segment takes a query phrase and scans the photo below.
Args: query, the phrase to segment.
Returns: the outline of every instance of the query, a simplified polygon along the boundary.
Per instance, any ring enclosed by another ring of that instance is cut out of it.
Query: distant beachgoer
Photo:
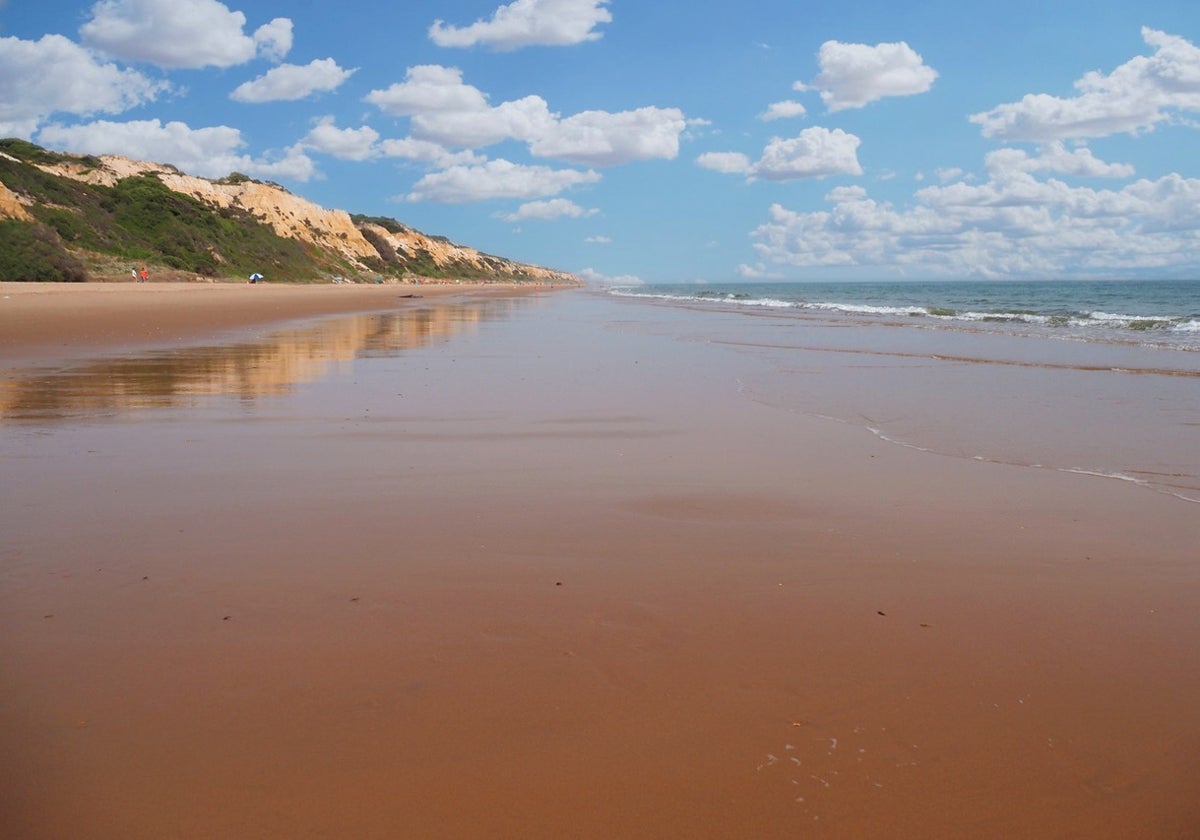
[[[140,282],[138,277],[138,273],[135,268],[131,268],[131,275],[135,283]]]
[[[148,278],[148,273],[147,269],[143,267],[141,271],[140,278],[141,276],[141,282],[146,282]]]

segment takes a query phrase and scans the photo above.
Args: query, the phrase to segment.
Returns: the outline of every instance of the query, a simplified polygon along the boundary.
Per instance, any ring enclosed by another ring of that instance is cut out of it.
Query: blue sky
[[[216,179],[235,171],[277,183],[326,207],[389,217],[488,252],[569,271],[594,280],[676,282],[781,279],[1195,277],[1200,261],[1200,8],[1194,0],[1006,2],[792,2],[765,0],[705,4],[682,0],[490,0],[377,2],[305,0],[0,0],[0,133],[66,152],[126,154]]]

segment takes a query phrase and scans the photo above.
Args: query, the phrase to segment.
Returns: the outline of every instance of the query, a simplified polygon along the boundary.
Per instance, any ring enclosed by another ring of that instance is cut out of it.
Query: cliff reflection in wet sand
[[[502,299],[438,303],[390,312],[329,319],[319,323],[272,333],[262,340],[224,345],[187,347],[130,356],[102,358],[62,366],[9,370],[0,384],[0,417],[9,420],[60,420],[132,410],[181,405],[201,397],[225,395],[248,399],[287,393],[297,385],[320,380],[338,366],[368,354],[393,354],[427,345],[471,329],[483,321],[504,318],[529,298]]]

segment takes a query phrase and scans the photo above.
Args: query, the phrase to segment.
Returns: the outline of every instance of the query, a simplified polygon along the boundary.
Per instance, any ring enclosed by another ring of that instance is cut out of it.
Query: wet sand
[[[1,822],[19,837],[1112,837],[1190,837],[1200,832],[1200,625],[1197,505],[1122,482],[953,457],[892,445],[857,428],[747,398],[746,385],[770,379],[757,358],[696,336],[686,314],[568,294],[388,302],[378,312],[257,338],[240,349],[177,351],[143,369],[95,344],[61,367],[29,373],[10,361],[64,344],[60,327],[6,346],[8,413],[0,427],[4,506],[0,512]],[[907,387],[939,389],[936,370],[927,379],[908,371]],[[204,317],[213,333],[240,326],[214,311]],[[829,366],[820,354],[788,358],[813,372]],[[1044,441],[1070,440],[1070,429],[1046,427]],[[93,383],[118,382],[101,399]]]

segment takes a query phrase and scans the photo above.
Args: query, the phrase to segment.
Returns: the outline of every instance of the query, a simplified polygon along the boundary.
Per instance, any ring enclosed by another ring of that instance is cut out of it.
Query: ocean
[[[817,314],[846,321],[903,324],[932,329],[963,330],[1037,336],[1074,341],[1112,343],[1200,352],[1200,280],[1166,280],[1158,281],[1044,281],[1008,282],[957,281],[923,282],[820,282],[697,284],[656,284],[612,289],[612,294],[702,305],[781,310]]]

